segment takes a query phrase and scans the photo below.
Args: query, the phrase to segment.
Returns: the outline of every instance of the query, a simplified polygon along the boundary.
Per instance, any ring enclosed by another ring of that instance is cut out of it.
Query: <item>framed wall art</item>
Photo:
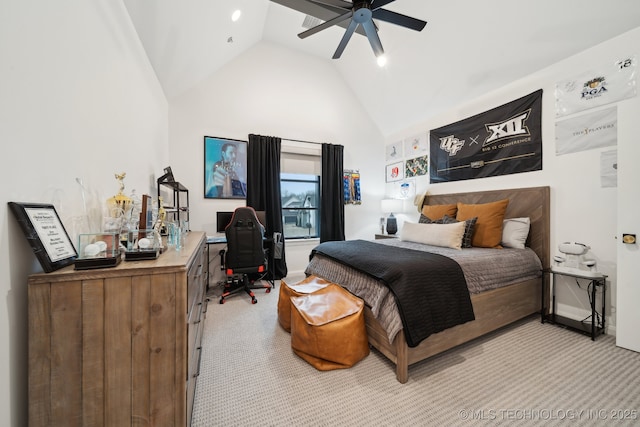
[[[405,167],[405,175],[407,178],[425,175],[428,173],[428,166],[429,162],[428,155],[420,157],[406,160]]]
[[[53,205],[49,204],[8,202],[9,206],[42,267],[45,272],[49,273],[74,263],[77,257],[77,253]]]
[[[204,198],[211,198],[234,199],[246,199],[247,161],[247,142],[245,141],[208,136],[204,136]]]
[[[389,144],[385,147],[385,158],[387,163],[400,160],[403,158],[403,145],[402,141]]]
[[[428,154],[429,152],[427,133],[418,134],[408,138],[404,139],[404,152],[405,158],[414,158]]]
[[[391,163],[393,164],[386,165],[386,182],[391,182],[398,181],[404,179],[404,168],[402,160],[401,162]]]
[[[344,204],[361,204],[360,174],[358,170],[344,170],[343,175]]]

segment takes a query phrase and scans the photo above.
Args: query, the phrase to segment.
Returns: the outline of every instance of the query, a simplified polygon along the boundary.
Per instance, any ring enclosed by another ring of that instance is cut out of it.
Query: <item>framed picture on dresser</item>
[[[48,273],[73,264],[78,255],[67,232],[62,223],[54,206],[50,204],[9,202],[8,204],[44,271]]]

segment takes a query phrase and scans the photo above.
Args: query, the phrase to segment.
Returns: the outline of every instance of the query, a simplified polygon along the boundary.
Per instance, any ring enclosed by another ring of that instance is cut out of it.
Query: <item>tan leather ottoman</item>
[[[291,296],[300,296],[312,293],[327,286],[330,282],[324,279],[312,275],[292,285],[288,285],[285,280],[281,280],[278,303],[277,310],[279,323],[287,332],[291,332]]]
[[[294,352],[318,370],[328,370],[349,368],[369,354],[369,349],[364,317],[364,302],[336,284],[330,284],[322,289],[303,296],[291,297],[291,345]]]

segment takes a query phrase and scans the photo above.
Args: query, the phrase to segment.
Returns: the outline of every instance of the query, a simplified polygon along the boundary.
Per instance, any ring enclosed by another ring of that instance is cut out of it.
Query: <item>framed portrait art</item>
[[[247,142],[245,141],[208,136],[204,136],[204,198],[231,199],[246,199],[247,161]]]

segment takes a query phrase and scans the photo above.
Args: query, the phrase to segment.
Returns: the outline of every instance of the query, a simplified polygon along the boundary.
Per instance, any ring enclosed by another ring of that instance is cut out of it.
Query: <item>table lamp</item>
[[[386,226],[387,234],[394,235],[397,231],[397,221],[393,213],[402,211],[403,207],[403,200],[399,199],[382,199],[381,204],[381,208],[383,213],[388,213]]]

